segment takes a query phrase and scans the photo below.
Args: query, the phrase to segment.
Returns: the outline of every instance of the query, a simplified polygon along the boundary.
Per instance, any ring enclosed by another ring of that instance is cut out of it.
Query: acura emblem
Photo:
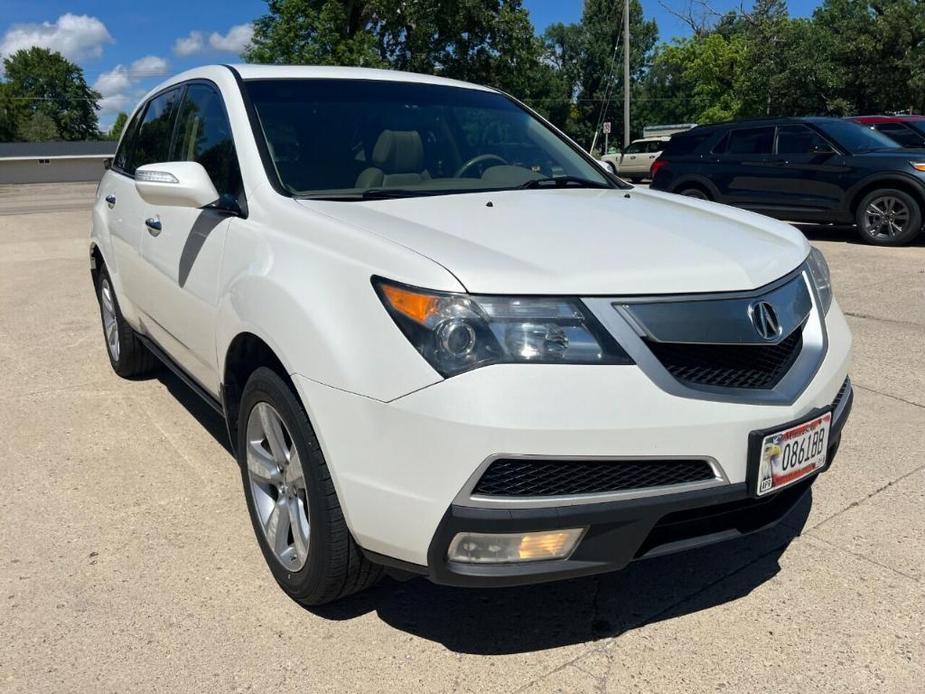
[[[779,319],[772,305],[765,301],[758,301],[749,306],[749,314],[754,327],[759,336],[768,341],[772,341],[781,335],[782,327]]]

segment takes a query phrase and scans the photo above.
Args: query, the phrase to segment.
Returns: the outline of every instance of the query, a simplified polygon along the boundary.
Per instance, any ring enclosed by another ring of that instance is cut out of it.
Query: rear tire
[[[134,329],[124,320],[107,267],[103,264],[98,272],[96,289],[107,352],[113,370],[123,378],[137,377],[151,372],[159,366],[158,360],[143,344]]]
[[[384,570],[366,558],[349,533],[326,462],[306,413],[290,384],[269,368],[261,367],[254,371],[244,387],[239,413],[237,451],[248,509],[261,551],[277,583],[294,600],[307,606],[324,604],[370,587],[380,579]]]
[[[708,201],[712,200],[711,196],[707,192],[700,188],[694,187],[686,187],[676,192],[680,195]]]
[[[894,189],[875,190],[863,197],[858,205],[855,215],[858,234],[866,243],[883,246],[896,246],[908,244],[922,232],[922,211],[920,203],[912,196],[902,190]]]

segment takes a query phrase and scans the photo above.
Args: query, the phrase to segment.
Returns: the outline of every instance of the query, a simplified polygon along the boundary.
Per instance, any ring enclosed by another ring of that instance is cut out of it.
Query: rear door
[[[709,176],[721,195],[720,201],[726,203],[748,208],[765,208],[774,197],[774,192],[769,186],[773,173],[773,165],[772,158],[775,129],[774,125],[764,126],[733,129],[714,148],[716,163],[713,169],[714,175]]]
[[[172,353],[183,368],[211,393],[217,394],[219,381],[214,335],[222,254],[229,224],[245,207],[240,171],[229,122],[220,92],[212,83],[196,81],[188,84],[178,108],[174,134],[166,161],[196,161],[205,168],[220,195],[213,205],[200,209],[146,204],[145,219],[156,219],[161,229],[144,234],[142,253],[148,275],[149,301],[146,308],[160,343]]]

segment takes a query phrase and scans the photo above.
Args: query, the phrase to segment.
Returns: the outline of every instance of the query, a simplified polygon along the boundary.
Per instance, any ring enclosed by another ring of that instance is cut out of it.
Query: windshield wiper
[[[447,191],[438,191],[399,189],[372,188],[361,191],[349,192],[313,193],[301,194],[294,196],[299,199],[314,200],[353,201],[416,197],[436,195]]]
[[[573,176],[562,176],[558,177],[547,177],[528,180],[517,187],[521,189],[538,189],[547,187],[552,188],[556,188],[569,186],[585,188],[604,189],[608,189],[612,187],[608,184],[579,177]]]

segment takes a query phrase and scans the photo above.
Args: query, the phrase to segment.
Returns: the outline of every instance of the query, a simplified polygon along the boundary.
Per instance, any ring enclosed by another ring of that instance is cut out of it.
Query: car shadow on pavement
[[[167,390],[176,401],[183,406],[214,439],[232,456],[231,460],[233,464],[237,464],[231,447],[225,422],[222,416],[213,409],[196,393],[168,368],[163,366],[155,372],[154,376]]]
[[[511,654],[542,650],[617,636],[645,625],[722,605],[749,594],[779,572],[778,559],[805,524],[812,503],[810,491],[779,526],[745,538],[679,554],[637,562],[619,572],[561,582],[513,588],[467,589],[437,586],[420,577],[403,583],[390,579],[367,591],[327,606],[309,608],[313,614],[332,620],[348,620],[375,611],[379,618],[397,630],[440,643],[453,652],[488,655]]]

